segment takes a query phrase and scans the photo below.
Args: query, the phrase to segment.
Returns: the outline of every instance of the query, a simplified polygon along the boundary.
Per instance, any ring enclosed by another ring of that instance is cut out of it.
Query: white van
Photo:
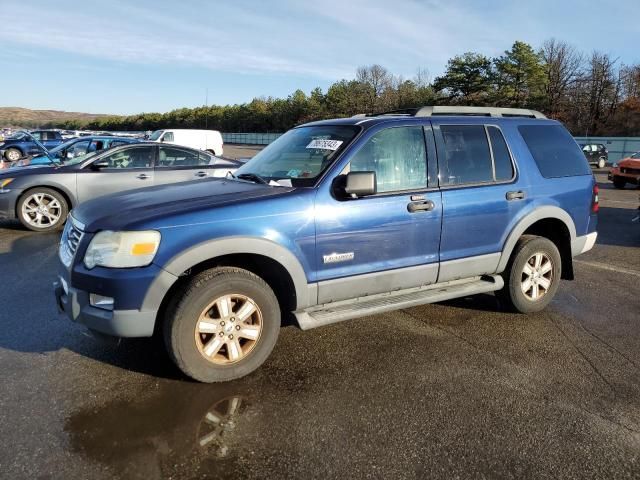
[[[155,131],[148,139],[154,141],[179,145],[189,147],[196,149],[208,151],[217,156],[223,156],[223,140],[219,131],[213,130],[179,129],[165,129]]]

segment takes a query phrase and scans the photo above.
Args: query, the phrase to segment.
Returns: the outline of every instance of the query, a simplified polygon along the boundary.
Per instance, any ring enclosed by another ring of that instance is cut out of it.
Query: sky
[[[612,54],[626,64],[639,63],[640,0],[616,0],[609,2],[586,0],[458,0],[181,0],[96,1],[92,0],[0,0],[0,106],[117,114],[168,111],[175,108],[217,104],[245,103],[258,96],[285,97],[298,89],[308,92],[317,86],[325,90],[335,80],[354,77],[357,66],[381,64],[395,74],[411,78],[420,69],[426,69],[433,78],[443,72],[449,57],[472,50],[492,57],[499,55],[518,39],[538,47],[551,36],[568,42],[585,53],[595,50]]]

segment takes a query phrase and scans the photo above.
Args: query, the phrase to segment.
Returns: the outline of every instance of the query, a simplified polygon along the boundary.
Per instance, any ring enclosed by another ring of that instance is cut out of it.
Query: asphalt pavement
[[[601,185],[600,235],[594,250],[575,260],[576,281],[563,281],[557,296],[545,312],[528,316],[504,313],[493,295],[483,295],[359,319],[304,332],[292,326],[283,328],[276,349],[263,367],[249,377],[222,385],[200,385],[183,377],[152,340],[124,340],[117,346],[104,345],[56,313],[51,285],[55,277],[57,234],[41,235],[22,230],[17,222],[0,221],[0,478],[133,478],[605,478],[640,478],[640,224],[631,224],[640,189],[613,190],[603,174],[597,174]]]

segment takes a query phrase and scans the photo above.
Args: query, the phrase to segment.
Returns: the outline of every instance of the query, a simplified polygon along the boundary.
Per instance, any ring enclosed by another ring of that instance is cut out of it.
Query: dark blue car
[[[0,158],[10,162],[15,162],[27,156],[39,155],[43,153],[42,145],[47,149],[51,149],[59,145],[64,141],[60,132],[53,130],[37,130],[31,132],[23,131],[19,131],[0,142]]]
[[[424,107],[407,111],[309,123],[288,131],[229,177],[145,189],[88,201],[73,210],[60,242],[60,276],[55,288],[58,305],[70,318],[99,333],[123,338],[162,335],[168,352],[185,374],[204,382],[226,381],[249,374],[265,361],[276,343],[282,321],[294,316],[302,330],[382,312],[493,291],[508,308],[525,313],[540,311],[550,303],[563,279],[573,279],[573,257],[592,248],[597,236],[598,191],[590,167],[576,142],[561,124],[530,110],[467,107]],[[388,335],[403,335],[391,321]]]

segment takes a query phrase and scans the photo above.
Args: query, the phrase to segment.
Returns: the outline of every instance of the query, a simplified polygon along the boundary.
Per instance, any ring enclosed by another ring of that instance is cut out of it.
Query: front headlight
[[[0,180],[0,191],[4,190],[5,187],[11,183],[14,179],[15,178],[6,178]]]
[[[152,262],[158,249],[161,238],[160,231],[125,231],[121,232],[103,231],[95,235],[88,247],[84,259],[85,266],[89,269],[99,266],[111,268],[126,268],[147,266]]]

